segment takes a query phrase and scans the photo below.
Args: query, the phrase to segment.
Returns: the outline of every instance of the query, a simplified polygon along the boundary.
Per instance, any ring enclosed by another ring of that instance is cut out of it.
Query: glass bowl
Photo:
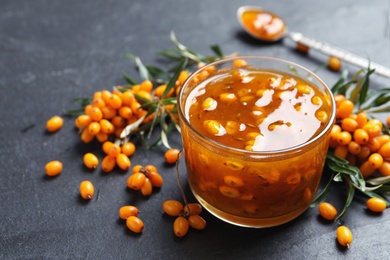
[[[330,131],[335,119],[335,102],[330,90],[324,82],[312,72],[297,64],[273,57],[253,56],[244,56],[224,59],[209,64],[195,71],[184,83],[178,97],[178,108],[184,154],[189,186],[195,197],[206,210],[226,222],[240,226],[259,228],[277,226],[292,220],[304,212],[315,197],[321,178],[328,148]]]

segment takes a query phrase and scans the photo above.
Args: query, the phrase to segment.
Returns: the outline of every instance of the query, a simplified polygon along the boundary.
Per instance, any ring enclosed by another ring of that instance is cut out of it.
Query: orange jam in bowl
[[[321,177],[328,148],[329,134],[335,118],[335,109],[334,98],[325,83],[310,71],[294,63],[271,57],[256,57],[250,56],[225,59],[209,64],[193,73],[184,84],[179,95],[178,106],[184,152],[189,185],[194,195],[207,210],[220,219],[236,225],[250,227],[268,227],[283,224],[297,217],[306,210],[316,194]]]

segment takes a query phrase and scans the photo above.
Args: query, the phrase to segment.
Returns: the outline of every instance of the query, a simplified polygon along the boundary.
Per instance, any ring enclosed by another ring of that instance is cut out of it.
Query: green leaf
[[[372,69],[368,71],[365,76],[364,79],[360,93],[359,98],[359,109],[361,104],[362,105],[366,100],[367,94],[369,87],[370,80],[369,76],[376,70]]]
[[[333,180],[333,174],[328,181],[324,188],[321,192],[317,197],[318,198],[314,199],[310,205],[311,209],[312,208],[316,206],[325,199],[328,194],[329,194],[331,186],[331,184]]]
[[[336,222],[345,214],[353,199],[355,193],[355,189],[353,185],[349,182],[348,181],[346,182],[347,188],[347,198],[343,209],[339,215],[338,215],[334,221],[335,222]]]
[[[372,178],[366,181],[366,183],[372,185],[376,185],[385,184],[390,182],[390,176],[386,176],[382,177]]]
[[[223,54],[221,48],[217,45],[212,45],[211,48],[218,58],[223,58],[224,55]]]
[[[122,75],[123,77],[126,81],[128,83],[131,85],[135,85],[137,84],[127,73],[123,72]]]
[[[390,207],[390,204],[388,200],[387,200],[383,197],[374,192],[368,191],[363,192],[365,195],[371,198],[378,198],[382,199],[386,202],[386,206],[389,207]]]
[[[174,73],[174,74],[169,81],[165,90],[162,95],[162,99],[166,98],[165,97],[169,92],[175,85],[178,78],[182,70],[184,70],[187,64],[187,59],[184,59],[179,65]]]
[[[139,71],[140,76],[142,80],[152,80],[152,78],[149,73],[148,70],[145,65],[144,65],[139,57],[132,54],[126,54],[125,57],[130,59],[134,61],[136,64]]]

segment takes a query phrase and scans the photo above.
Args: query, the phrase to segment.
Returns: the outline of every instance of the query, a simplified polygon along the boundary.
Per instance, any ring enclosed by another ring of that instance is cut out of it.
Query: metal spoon
[[[375,73],[382,76],[390,77],[390,69],[374,62],[336,47],[329,44],[312,39],[306,37],[300,33],[294,32],[288,32],[286,24],[282,18],[259,7],[255,6],[241,6],[237,12],[237,18],[244,30],[253,37],[260,40],[270,42],[278,41],[286,36],[288,36],[293,42],[298,43],[321,52],[327,55],[336,57],[346,62],[367,69],[365,68],[375,69]]]

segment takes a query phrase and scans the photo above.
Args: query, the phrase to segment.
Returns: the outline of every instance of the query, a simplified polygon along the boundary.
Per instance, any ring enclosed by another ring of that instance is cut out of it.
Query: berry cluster
[[[153,187],[160,188],[163,184],[163,179],[159,173],[158,174],[157,168],[153,165],[147,165],[144,167],[141,165],[135,165],[132,170],[132,175],[129,176],[127,180],[127,187],[134,190],[140,190],[143,196],[147,196],[152,195]]]

